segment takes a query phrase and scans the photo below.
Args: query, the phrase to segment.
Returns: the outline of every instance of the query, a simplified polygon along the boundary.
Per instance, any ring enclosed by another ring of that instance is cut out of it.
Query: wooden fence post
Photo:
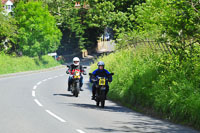
[[[162,50],[164,49],[162,49],[159,42],[157,42],[160,49],[161,49],[162,53],[166,52]]]
[[[171,52],[169,48],[167,43],[165,43],[166,46],[170,54],[171,54]]]
[[[151,49],[153,50],[153,49],[150,43],[149,42],[148,38],[147,41]]]

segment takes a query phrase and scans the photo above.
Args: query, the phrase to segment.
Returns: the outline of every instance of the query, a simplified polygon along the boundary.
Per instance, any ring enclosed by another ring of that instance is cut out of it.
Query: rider
[[[97,65],[98,67],[99,68],[92,72],[92,74],[96,77],[104,77],[108,78],[108,81],[106,83],[106,97],[107,95],[107,94],[109,90],[108,82],[112,82],[112,76],[107,77],[109,76],[107,75],[111,73],[107,70],[103,68],[106,66],[105,65],[103,61],[99,61]],[[95,81],[94,83],[90,77],[90,82],[93,82],[92,91],[92,100],[95,100],[96,86],[95,82],[96,83]]]
[[[70,87],[72,83],[72,77],[76,69],[80,70],[81,73],[86,74],[85,70],[83,68],[81,64],[80,66],[80,59],[78,57],[74,57],[73,60],[73,64],[71,64],[69,68],[66,72],[68,75],[70,73],[68,80],[68,91],[71,91],[71,88]],[[80,81],[80,90],[83,91],[81,87],[82,87],[83,83],[83,77],[81,74]]]

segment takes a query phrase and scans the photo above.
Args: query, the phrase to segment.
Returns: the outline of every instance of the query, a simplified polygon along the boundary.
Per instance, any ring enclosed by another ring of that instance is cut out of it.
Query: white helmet
[[[73,60],[73,64],[76,66],[78,66],[80,62],[80,59],[78,57],[74,57]]]

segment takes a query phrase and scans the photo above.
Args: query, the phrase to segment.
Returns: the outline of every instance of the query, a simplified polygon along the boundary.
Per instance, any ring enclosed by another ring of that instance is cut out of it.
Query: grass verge
[[[42,58],[40,59],[37,57],[33,58],[27,57],[14,57],[2,54],[0,54],[0,74],[6,74],[20,72],[28,71],[33,70],[38,70],[46,68],[48,68],[60,65],[62,63],[58,62],[51,57],[49,56],[42,56]]]
[[[199,77],[200,73],[199,56],[198,51],[191,60],[188,59],[180,63],[179,57],[171,55],[156,53],[153,52],[147,48],[141,47],[136,48],[138,49],[128,48],[111,54],[107,56],[103,56],[98,59],[98,61],[101,60],[105,62],[105,68],[109,70],[110,72],[114,72],[113,81],[110,85],[109,98],[113,100],[122,104],[140,111],[178,123],[188,125],[197,129],[200,129],[200,79]],[[97,69],[96,62],[90,67],[93,71],[96,67]]]

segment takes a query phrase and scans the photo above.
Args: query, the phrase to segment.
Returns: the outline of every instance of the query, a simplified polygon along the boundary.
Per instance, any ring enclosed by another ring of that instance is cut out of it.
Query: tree
[[[104,33],[104,29],[107,27],[114,29],[115,33],[120,34],[123,32],[125,32],[133,30],[135,24],[134,21],[134,7],[138,4],[144,2],[144,0],[138,0],[134,1],[130,0],[112,0],[108,1],[104,0],[77,0],[73,1],[69,0],[42,0],[49,5],[49,9],[51,14],[55,16],[56,20],[59,24],[60,29],[65,33],[63,37],[64,42],[61,47],[63,49],[70,46],[74,47],[78,47],[81,49],[87,48],[91,46],[95,46],[98,38]],[[75,2],[79,2],[81,6],[79,8],[75,8]],[[89,8],[85,9],[83,5],[86,5],[89,4]],[[77,40],[79,41],[72,42],[72,40]]]
[[[87,9],[83,8],[82,2],[83,3],[85,2],[83,1],[79,1],[81,4],[82,5],[78,8],[75,8],[75,2],[79,2],[77,1],[65,0],[54,0],[56,1],[48,0],[50,1],[45,1],[49,6],[49,10],[51,14],[55,17],[59,27],[62,30],[63,34],[62,42],[62,46],[60,46],[59,51],[60,53],[66,52],[70,53],[73,49],[74,50],[80,49],[78,50],[84,49],[86,48],[85,44],[88,44],[88,39],[84,37],[86,36],[84,35],[89,34],[85,32],[87,27],[84,21],[87,13]]]
[[[105,27],[109,27],[113,29],[115,31],[116,35],[121,34],[122,34],[129,31],[129,32],[133,30],[135,26],[134,20],[134,11],[135,5],[137,5],[144,2],[144,0],[135,0],[137,1],[129,0],[112,0],[108,1],[104,0],[89,0],[91,7],[87,15],[87,20],[89,27],[97,27],[104,30]]]
[[[18,33],[19,34],[18,41],[20,50],[22,51],[24,55],[31,56],[39,56],[47,54],[49,52],[53,52],[57,49],[60,44],[61,35],[62,35],[59,29],[57,28],[55,19],[54,18],[49,12],[47,6],[44,6],[42,2],[35,1],[32,1],[25,3],[21,0],[17,5],[14,11],[15,12],[15,16],[19,28]]]
[[[11,16],[9,15],[11,14],[6,15],[6,14],[3,10],[3,8],[1,4],[1,1],[0,4],[0,49],[1,53],[2,51],[6,53],[9,53],[16,49],[16,46],[15,46],[17,34],[16,35],[17,28],[15,24],[15,19]]]
[[[145,35],[149,38],[150,37],[156,39],[160,39],[169,41],[173,43],[172,47],[178,50],[182,50],[178,52],[181,54],[185,54],[185,50],[188,45],[192,46],[195,42],[196,42],[200,43],[200,16],[200,5],[198,0],[190,0],[192,1],[184,0],[177,0],[179,1],[169,0],[164,1],[162,0],[148,0],[146,3],[136,7],[136,23],[138,24],[139,34]]]

